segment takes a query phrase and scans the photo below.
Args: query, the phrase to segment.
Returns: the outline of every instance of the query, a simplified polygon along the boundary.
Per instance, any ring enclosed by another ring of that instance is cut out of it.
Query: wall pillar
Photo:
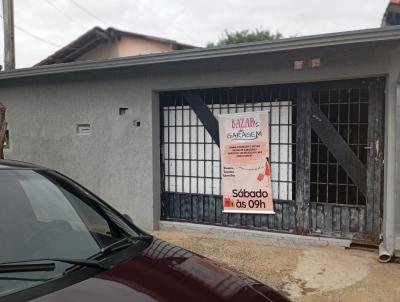
[[[153,208],[153,230],[158,230],[161,216],[161,174],[160,151],[160,114],[159,93],[153,91],[152,96],[152,142],[153,174],[153,198],[152,202]]]
[[[396,142],[394,151],[396,155],[396,161],[395,159],[396,167],[396,172],[395,179],[396,183],[395,202],[395,215],[396,219],[395,226],[395,246],[396,256],[400,256],[400,75],[397,82],[396,105]]]

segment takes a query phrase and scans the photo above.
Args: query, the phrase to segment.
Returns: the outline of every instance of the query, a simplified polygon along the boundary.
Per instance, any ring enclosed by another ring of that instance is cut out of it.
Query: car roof
[[[7,170],[14,169],[23,169],[34,170],[41,169],[39,170],[48,169],[41,166],[30,163],[20,161],[10,160],[0,160],[0,170],[4,170],[9,169]]]

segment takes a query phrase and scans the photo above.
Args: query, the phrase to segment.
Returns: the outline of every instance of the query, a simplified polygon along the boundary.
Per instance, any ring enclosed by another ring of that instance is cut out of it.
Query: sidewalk
[[[354,250],[349,250],[339,247],[319,247],[284,244],[268,244],[255,241],[231,240],[205,233],[191,232],[181,232],[170,230],[156,231],[155,236],[218,261],[249,275],[275,288],[288,295],[295,301],[400,301],[400,265],[395,263],[381,264],[377,261],[377,254],[373,252]]]

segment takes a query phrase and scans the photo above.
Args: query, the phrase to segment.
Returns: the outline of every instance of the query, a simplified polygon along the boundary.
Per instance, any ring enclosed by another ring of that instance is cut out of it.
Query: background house
[[[173,40],[123,31],[112,28],[104,30],[99,27],[95,27],[84,34],[69,44],[35,65],[37,66],[71,62],[78,61],[86,61],[110,59],[120,57],[143,55],[147,54],[194,48],[194,46],[180,43]]]
[[[391,0],[384,15],[382,22],[382,26],[400,25],[400,0]]]

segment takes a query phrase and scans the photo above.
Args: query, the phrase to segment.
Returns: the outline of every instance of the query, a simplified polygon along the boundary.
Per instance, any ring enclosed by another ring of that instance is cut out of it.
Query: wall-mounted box
[[[298,61],[294,61],[294,66],[293,64],[294,70],[302,70],[304,67],[304,61],[302,60],[296,60]]]
[[[321,59],[319,58],[314,58],[310,60],[310,67],[313,68],[317,68],[321,67]]]
[[[91,125],[87,123],[83,124],[77,124],[77,126],[76,130],[77,134],[90,134],[91,132]]]

